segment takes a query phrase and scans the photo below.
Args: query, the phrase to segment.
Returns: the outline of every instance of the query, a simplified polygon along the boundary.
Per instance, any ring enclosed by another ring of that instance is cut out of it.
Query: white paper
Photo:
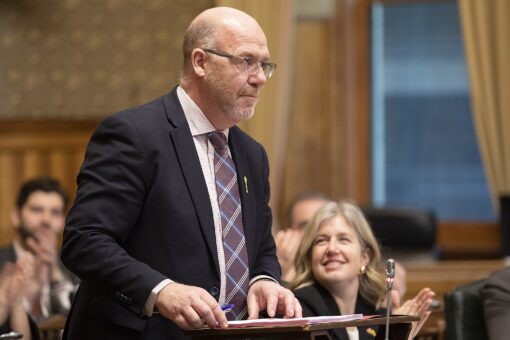
[[[338,322],[356,320],[362,319],[363,315],[361,314],[353,314],[349,315],[327,316],[306,317],[302,318],[285,319],[281,318],[276,318],[258,319],[250,320],[228,321],[229,328],[257,327],[288,326],[303,326],[324,323]]]

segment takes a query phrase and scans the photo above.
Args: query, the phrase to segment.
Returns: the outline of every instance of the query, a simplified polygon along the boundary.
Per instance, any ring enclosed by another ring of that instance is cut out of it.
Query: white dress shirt
[[[192,135],[206,183],[212,209],[214,222],[216,243],[220,270],[220,293],[218,301],[221,306],[225,303],[226,287],[226,276],[224,252],[222,234],[221,217],[217,197],[214,168],[214,147],[209,140],[207,134],[216,130],[212,124],[200,109],[182,88],[179,85],[176,92],[182,107]],[[174,281],[170,279],[165,279],[154,288],[146,302],[144,310],[147,317],[152,315],[157,294],[167,285]],[[277,283],[275,279],[265,275],[260,275],[250,279],[250,285],[254,282],[260,279],[270,279]],[[229,129],[220,131],[225,134],[228,143]]]

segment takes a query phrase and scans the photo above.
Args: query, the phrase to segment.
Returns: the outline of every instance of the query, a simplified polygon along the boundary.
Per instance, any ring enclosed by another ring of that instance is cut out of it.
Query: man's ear
[[[202,78],[205,76],[205,68],[206,56],[206,52],[200,49],[196,48],[192,51],[191,56],[191,62],[194,73],[199,77]]]
[[[19,209],[17,208],[13,208],[11,211],[11,222],[13,226],[17,229],[18,229],[21,223],[20,215],[21,213]]]

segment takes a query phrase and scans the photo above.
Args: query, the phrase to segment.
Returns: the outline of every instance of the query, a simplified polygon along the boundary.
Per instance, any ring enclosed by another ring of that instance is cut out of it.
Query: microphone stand
[[[389,340],[389,321],[391,309],[391,292],[394,278],[392,277],[388,277],[387,280],[387,300],[386,319],[385,336],[385,340]]]
[[[391,292],[393,284],[395,273],[395,261],[392,259],[388,259],[386,262],[386,266],[387,288],[387,300],[386,321],[385,336],[385,340],[389,340],[389,321],[391,310]]]

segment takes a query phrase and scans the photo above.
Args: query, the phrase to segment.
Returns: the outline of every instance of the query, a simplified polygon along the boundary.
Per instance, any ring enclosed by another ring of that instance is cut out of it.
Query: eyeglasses
[[[261,61],[257,59],[248,57],[244,57],[231,55],[224,52],[221,52],[208,49],[204,49],[205,52],[213,54],[221,57],[228,58],[232,62],[240,66],[241,71],[246,72],[250,74],[256,74],[261,67],[266,78],[270,78],[275,70],[277,65],[273,63]]]

